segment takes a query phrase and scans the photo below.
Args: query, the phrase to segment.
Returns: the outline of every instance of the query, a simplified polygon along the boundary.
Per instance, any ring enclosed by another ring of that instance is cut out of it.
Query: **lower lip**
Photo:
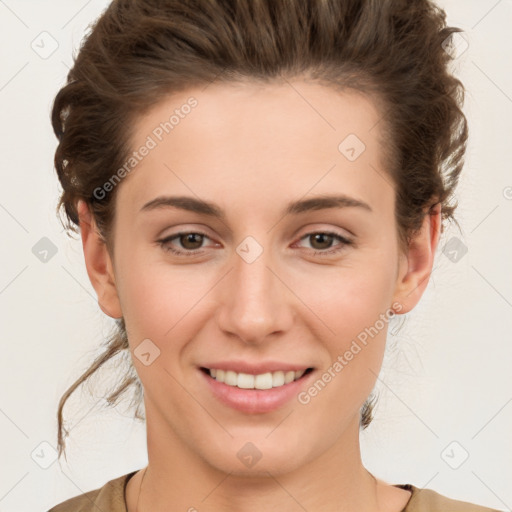
[[[298,395],[301,390],[306,384],[315,372],[314,370],[296,380],[282,386],[265,390],[245,389],[227,385],[218,381],[200,369],[198,370],[214,395],[219,401],[233,408],[246,413],[264,413],[273,411],[281,407]]]

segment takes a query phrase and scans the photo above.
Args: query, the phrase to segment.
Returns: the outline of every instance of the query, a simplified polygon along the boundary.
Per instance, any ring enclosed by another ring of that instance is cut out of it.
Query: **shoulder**
[[[463,501],[456,500],[443,495],[431,489],[426,489],[418,488],[410,484],[399,486],[402,488],[411,491],[411,497],[406,507],[402,512],[492,512],[502,512],[497,510]]]
[[[126,504],[124,494],[126,483],[135,473],[135,471],[121,476],[109,481],[101,487],[71,498],[51,508],[48,512],[96,512],[99,510],[103,510],[111,512],[126,512]]]

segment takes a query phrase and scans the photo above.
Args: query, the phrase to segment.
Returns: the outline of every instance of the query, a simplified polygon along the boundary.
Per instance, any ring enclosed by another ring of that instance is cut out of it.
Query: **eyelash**
[[[199,250],[176,250],[167,244],[173,240],[181,236],[191,234],[198,235],[209,238],[205,233],[192,231],[182,231],[165,238],[157,241],[163,250],[170,252],[178,256],[196,256],[201,253],[196,252]],[[314,251],[313,256],[325,256],[334,254],[339,252],[347,246],[353,245],[354,242],[334,232],[326,231],[318,231],[309,233],[301,237],[299,241],[314,235],[320,234],[332,236],[342,242],[333,249],[328,249],[321,251]]]

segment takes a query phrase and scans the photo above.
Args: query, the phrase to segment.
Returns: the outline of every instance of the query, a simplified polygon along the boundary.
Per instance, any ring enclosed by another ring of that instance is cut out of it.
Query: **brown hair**
[[[93,191],[107,182],[115,170],[121,167],[133,150],[130,146],[132,121],[171,93],[215,81],[234,82],[252,81],[277,82],[294,77],[304,77],[339,90],[359,91],[377,102],[381,110],[386,151],[386,170],[395,188],[396,198],[395,215],[401,250],[406,250],[408,243],[421,227],[424,216],[434,204],[441,203],[443,220],[454,220],[453,196],[462,167],[468,134],[466,119],[461,109],[464,97],[464,86],[449,71],[451,37],[462,29],[446,26],[446,12],[428,0],[114,0],[92,27],[75,59],[65,84],[55,97],[52,113],[52,125],[59,142],[55,155],[55,166],[63,191],[57,207],[57,214],[63,206],[67,221],[64,228],[78,233],[77,201],[82,198],[87,203],[107,248],[113,253],[112,221],[114,217],[116,188],[99,200]],[[130,355],[125,323],[121,317],[106,344],[105,350],[62,396],[57,410],[59,457],[64,449],[62,409],[69,396],[112,358]],[[105,399],[113,405],[130,388],[135,392],[136,418],[141,418],[142,388],[133,366],[129,366],[118,385]],[[361,409],[361,429],[371,423],[373,405],[370,396]]]

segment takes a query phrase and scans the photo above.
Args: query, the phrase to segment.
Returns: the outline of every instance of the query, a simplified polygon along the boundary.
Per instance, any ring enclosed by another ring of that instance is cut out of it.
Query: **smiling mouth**
[[[297,381],[313,371],[313,368],[307,368],[306,370],[294,371],[277,371],[254,375],[245,373],[238,373],[230,370],[212,369],[201,367],[200,369],[209,376],[217,381],[232,387],[237,387],[241,389],[249,389],[264,390],[281,387],[294,381]]]

